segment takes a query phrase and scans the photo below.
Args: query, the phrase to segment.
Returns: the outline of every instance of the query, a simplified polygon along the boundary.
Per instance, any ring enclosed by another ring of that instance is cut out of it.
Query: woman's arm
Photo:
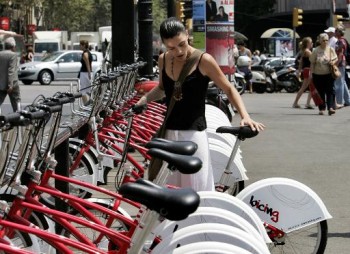
[[[160,55],[158,59],[159,75],[159,84],[156,86],[150,91],[140,98],[140,100],[135,104],[139,105],[143,105],[148,103],[149,102],[161,99],[165,96],[164,89],[162,82],[162,74],[164,59],[165,55],[164,53]]]
[[[234,86],[229,82],[224,74],[221,70],[214,58],[208,54],[204,54],[200,63],[199,67],[202,74],[207,76],[220,88],[226,93],[230,102],[237,110],[241,117],[241,121],[240,124],[241,126],[245,125],[249,125],[253,130],[259,130],[257,131],[263,130],[264,126],[263,124],[253,121],[250,117],[246,109],[242,99],[240,95]]]

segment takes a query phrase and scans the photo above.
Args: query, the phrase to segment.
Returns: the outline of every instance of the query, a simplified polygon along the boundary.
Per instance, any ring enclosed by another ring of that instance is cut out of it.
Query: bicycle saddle
[[[151,210],[155,211],[167,219],[176,221],[185,219],[192,213],[196,211],[198,207],[200,202],[200,197],[192,188],[170,189],[149,184],[149,180],[139,179],[133,183],[128,183],[124,184],[120,187],[119,192],[122,196],[129,199],[140,203],[144,205]]]
[[[195,143],[191,141],[173,141],[165,139],[159,138],[154,138],[145,145],[146,148],[158,148],[172,153],[186,155],[193,155],[196,151],[198,147],[199,146]]]
[[[153,157],[155,157],[165,161],[169,164],[169,169],[173,169],[171,168],[174,167],[180,172],[184,174],[193,174],[197,172],[201,169],[202,165],[202,161],[197,157],[172,153],[167,151],[156,148],[150,148],[147,153]]]
[[[259,132],[258,131],[254,131],[248,126],[235,127],[229,126],[222,126],[216,129],[217,134],[218,133],[229,133],[234,135],[237,136],[238,139],[243,140],[247,138],[251,138],[257,136]]]

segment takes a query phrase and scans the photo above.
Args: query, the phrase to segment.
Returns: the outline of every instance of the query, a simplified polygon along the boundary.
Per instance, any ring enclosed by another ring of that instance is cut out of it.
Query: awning
[[[293,30],[289,28],[273,28],[266,30],[261,36],[260,38],[270,38],[283,39],[283,38],[287,39],[289,38],[293,38]],[[297,32],[296,34],[296,38],[300,38],[300,37]]]
[[[244,35],[243,34],[236,31],[234,33],[234,39],[237,40],[248,40],[248,38]]]

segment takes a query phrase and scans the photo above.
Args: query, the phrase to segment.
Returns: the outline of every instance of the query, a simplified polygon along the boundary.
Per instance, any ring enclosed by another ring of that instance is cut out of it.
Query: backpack
[[[343,40],[345,43],[346,47],[344,53],[346,61],[346,64],[349,65],[350,65],[350,46],[347,40],[344,38]]]

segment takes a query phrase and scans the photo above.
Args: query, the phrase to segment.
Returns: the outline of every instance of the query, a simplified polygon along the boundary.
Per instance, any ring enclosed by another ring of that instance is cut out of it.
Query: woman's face
[[[189,45],[188,44],[188,34],[184,32],[181,33],[173,37],[168,39],[164,39],[163,42],[167,49],[167,50],[174,58],[175,59],[179,61],[183,61],[187,59]]]
[[[328,44],[328,38],[324,38],[326,37],[320,39],[320,43],[321,47],[326,47]]]

